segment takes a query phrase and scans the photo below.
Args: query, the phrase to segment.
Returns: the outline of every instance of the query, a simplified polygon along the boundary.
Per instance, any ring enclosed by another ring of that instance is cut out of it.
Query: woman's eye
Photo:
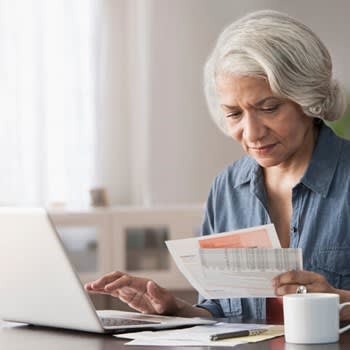
[[[280,104],[276,105],[267,107],[265,107],[261,109],[263,112],[270,113],[274,112],[279,108]]]
[[[240,116],[242,112],[240,111],[236,111],[238,112],[231,112],[225,115],[226,118],[236,119],[236,118],[240,117]]]

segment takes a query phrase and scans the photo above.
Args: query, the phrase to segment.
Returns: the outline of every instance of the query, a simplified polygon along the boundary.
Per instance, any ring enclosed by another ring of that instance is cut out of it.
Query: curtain
[[[99,0],[0,0],[0,113],[1,117],[0,136],[0,205],[48,205],[59,202],[79,206],[86,205],[89,200],[89,190],[94,183],[96,138],[96,83],[98,62],[97,37],[99,25]]]

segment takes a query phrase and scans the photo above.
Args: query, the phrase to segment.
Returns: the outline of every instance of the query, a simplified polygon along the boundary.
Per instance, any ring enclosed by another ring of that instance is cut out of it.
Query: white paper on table
[[[267,329],[275,326],[256,324],[233,324],[220,322],[214,325],[206,326],[197,326],[189,328],[181,329],[157,331],[148,331],[115,335],[115,337],[121,338],[134,339],[126,344],[129,345],[178,346],[233,346],[245,343],[248,341],[236,338],[225,339],[224,341],[210,341],[210,335],[221,333],[243,330],[258,329]]]
[[[144,339],[135,339],[125,344],[125,345],[136,346],[167,346],[167,347],[171,346],[175,347],[196,346],[210,346],[231,347],[242,344],[246,344],[246,341],[240,341],[236,339],[227,339],[223,342],[220,343],[208,340],[207,341],[203,340],[199,341],[200,340],[185,340],[177,339],[179,340],[171,339],[168,340],[164,339],[159,339],[155,338],[151,339]]]
[[[277,234],[273,224],[269,224],[251,228],[196,238],[166,241],[167,246],[177,266],[191,284],[204,298],[211,299],[238,297],[269,297],[274,296],[271,280],[275,276],[289,270],[297,270],[302,269],[302,254],[300,248],[281,249]]]

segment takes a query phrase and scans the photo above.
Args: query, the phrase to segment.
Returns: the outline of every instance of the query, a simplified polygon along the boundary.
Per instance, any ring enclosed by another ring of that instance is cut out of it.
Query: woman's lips
[[[260,155],[265,155],[271,152],[275,146],[277,144],[268,144],[270,145],[266,145],[257,147],[250,147],[254,152],[259,154]]]

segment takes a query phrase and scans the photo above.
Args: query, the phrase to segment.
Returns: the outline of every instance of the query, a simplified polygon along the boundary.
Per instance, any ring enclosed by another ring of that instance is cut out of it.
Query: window
[[[0,153],[1,161],[0,204],[46,205],[55,202],[63,202],[80,205],[88,203],[88,192],[93,180],[94,169],[95,137],[95,62],[96,52],[94,43],[97,20],[95,0],[36,0],[28,1],[14,0],[8,1],[0,0],[0,43],[1,47],[0,64],[0,86],[2,125],[0,129]]]

